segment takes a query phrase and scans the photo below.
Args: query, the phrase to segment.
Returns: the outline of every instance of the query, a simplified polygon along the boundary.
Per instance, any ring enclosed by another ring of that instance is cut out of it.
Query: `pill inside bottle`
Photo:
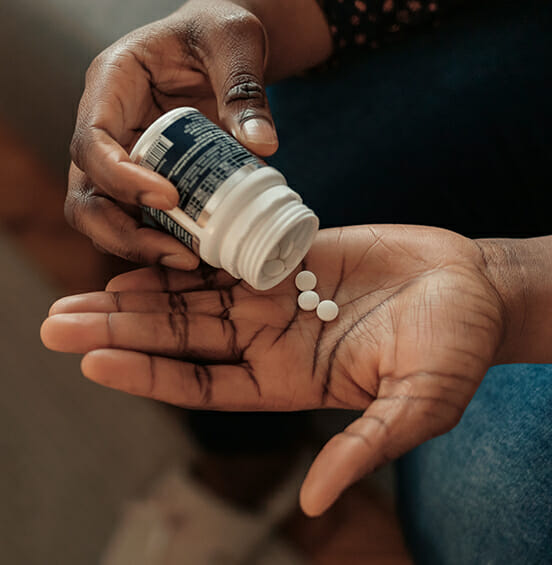
[[[263,274],[269,277],[275,277],[281,275],[285,270],[285,263],[277,258],[273,260],[269,260],[264,263],[263,268]]]

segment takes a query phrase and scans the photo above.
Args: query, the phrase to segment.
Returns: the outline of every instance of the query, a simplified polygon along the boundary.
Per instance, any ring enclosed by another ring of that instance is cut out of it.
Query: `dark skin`
[[[52,307],[51,316],[42,327],[43,342],[52,349],[85,354],[81,368],[87,377],[107,386],[190,408],[237,410],[297,410],[319,408],[348,408],[364,410],[364,415],[328,443],[313,465],[302,490],[302,506],[308,514],[319,515],[357,478],[436,435],[455,427],[489,367],[500,359],[506,328],[505,306],[486,266],[481,244],[447,231],[434,228],[399,226],[365,226],[322,231],[302,266],[317,273],[319,295],[336,300],[341,313],[335,322],[322,323],[313,312],[298,311],[293,276],[270,291],[260,292],[222,272],[206,268],[187,273],[150,267],[117,277],[108,286],[107,291],[62,299]]]
[[[198,258],[174,238],[139,224],[137,210],[142,203],[166,210],[178,204],[176,189],[164,178],[130,162],[128,153],[142,131],[163,112],[182,105],[194,105],[260,157],[273,154],[278,145],[265,91],[265,83],[290,76],[324,61],[332,51],[328,25],[314,0],[190,0],[173,15],[131,33],[101,53],[89,69],[74,134],[66,211],[68,221],[104,250],[140,263],[166,265],[132,272],[114,279],[103,292],[58,300],[42,328],[42,340],[51,349],[85,354],[81,367],[88,378],[107,386],[187,407],[229,410],[295,410],[330,407],[363,409],[365,414],[329,442],[314,462],[302,488],[301,505],[307,514],[320,515],[359,477],[430,438],[450,430],[458,422],[490,365],[501,362],[550,362],[552,302],[552,238],[472,241],[442,229],[401,226],[369,226],[322,231],[302,266],[317,273],[321,298],[334,298],[342,310],[337,320],[323,325],[313,313],[298,312],[293,278],[262,294],[210,267],[184,273],[198,266]]]
[[[265,90],[266,82],[289,76],[323,61],[330,53],[330,40],[326,23],[314,0],[288,0],[276,2],[260,2],[252,0],[189,0],[181,9],[167,17],[130,33],[102,52],[94,61],[88,70],[71,147],[72,162],[65,211],[69,223],[92,239],[98,248],[138,263],[147,264],[160,263],[173,268],[190,269],[197,267],[198,259],[190,250],[171,236],[143,226],[140,222],[139,205],[146,205],[161,209],[171,209],[178,204],[178,192],[171,183],[159,175],[132,163],[129,158],[129,152],[142,132],[157,118],[171,109],[182,106],[193,106],[236,137],[241,143],[259,156],[272,155],[279,145]]]

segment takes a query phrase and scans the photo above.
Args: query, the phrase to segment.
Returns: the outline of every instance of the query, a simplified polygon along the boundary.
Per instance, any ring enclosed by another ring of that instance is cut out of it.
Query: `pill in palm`
[[[336,303],[331,300],[324,300],[319,303],[316,312],[319,319],[325,322],[329,322],[335,320],[339,312],[339,308]]]
[[[268,261],[264,264],[263,268],[263,272],[266,276],[270,277],[274,277],[279,275],[284,272],[285,268],[284,262],[278,259]]]
[[[320,301],[319,296],[314,290],[308,290],[300,293],[298,297],[298,304],[301,309],[305,311],[312,311],[316,309]]]
[[[303,291],[307,291],[312,290],[316,287],[317,279],[313,272],[307,271],[302,271],[298,273],[295,279],[295,283],[298,290]]]

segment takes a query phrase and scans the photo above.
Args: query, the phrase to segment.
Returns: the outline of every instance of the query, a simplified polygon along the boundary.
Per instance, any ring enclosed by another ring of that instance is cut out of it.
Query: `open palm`
[[[475,242],[448,231],[431,228],[399,226],[366,226],[322,231],[302,265],[318,275],[317,291],[322,299],[331,298],[340,306],[340,316],[332,323],[322,323],[313,312],[303,312],[297,308],[297,294],[292,277],[269,291],[259,292],[219,271],[206,268],[189,273],[155,268],[142,269],[115,278],[105,292],[66,298],[56,303],[43,327],[43,340],[52,349],[86,353],[82,365],[85,376],[111,387],[188,407],[233,410],[295,410],[328,407],[363,409],[365,414],[329,442],[315,461],[303,486],[302,499],[304,510],[315,515],[325,510],[345,487],[367,472],[432,437],[450,430],[459,420],[484,375],[495,359],[504,328],[501,300],[486,275],[483,255]]]

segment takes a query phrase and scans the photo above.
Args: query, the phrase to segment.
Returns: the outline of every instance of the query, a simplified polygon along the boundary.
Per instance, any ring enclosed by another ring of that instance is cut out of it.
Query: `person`
[[[552,51],[547,24],[552,23],[552,10],[548,2],[498,3],[457,11],[455,16],[398,44],[393,37],[419,24],[434,23],[445,1],[356,1],[191,0],[174,14],[129,34],[99,55],[90,67],[71,148],[72,160],[66,209],[68,220],[103,249],[139,263],[158,264],[115,277],[103,292],[64,298],[54,304],[41,330],[44,343],[54,350],[81,353],[83,375],[101,384],[189,408],[244,411],[293,411],[334,407],[361,410],[363,415],[327,443],[312,465],[301,490],[301,506],[308,515],[319,516],[358,478],[399,456],[399,505],[405,534],[416,561],[426,563],[544,563],[550,561],[552,505],[550,398],[552,287],[548,274],[552,265],[552,241],[547,210],[540,201],[551,185],[550,158],[552,114],[549,102],[552,69],[542,63]],[[260,292],[204,265],[177,240],[140,224],[137,213],[140,204],[167,210],[177,204],[177,192],[167,180],[130,162],[128,152],[147,125],[168,109],[191,104],[285,174],[320,217],[323,227],[303,265],[318,275],[320,294],[340,304],[338,320],[324,325],[311,313],[298,312],[292,277],[270,291]],[[319,69],[341,50],[341,65]],[[374,48],[352,53],[354,46]]]

